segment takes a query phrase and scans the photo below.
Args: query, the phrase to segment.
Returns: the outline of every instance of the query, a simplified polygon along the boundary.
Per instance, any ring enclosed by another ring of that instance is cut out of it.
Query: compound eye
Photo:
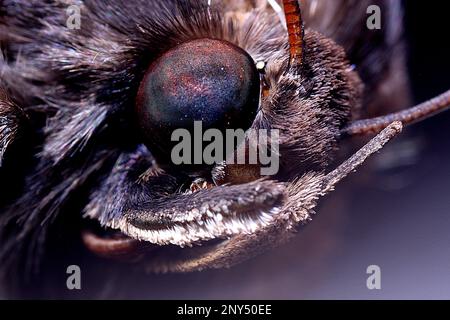
[[[259,102],[260,86],[259,75],[252,58],[244,50],[226,41],[207,39],[200,39],[187,42],[177,46],[168,51],[151,64],[140,86],[136,103],[136,109],[139,123],[147,142],[153,153],[166,153],[170,153],[171,134],[175,129],[182,128],[192,130],[195,121],[202,121],[202,129],[215,128],[221,130],[228,129],[248,129],[255,118]]]

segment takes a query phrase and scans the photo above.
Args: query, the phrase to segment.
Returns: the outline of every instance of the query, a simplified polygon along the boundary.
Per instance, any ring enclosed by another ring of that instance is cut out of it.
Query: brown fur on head
[[[362,91],[362,84],[357,74],[352,68],[347,60],[344,50],[332,41],[313,31],[308,31],[305,35],[305,49],[303,61],[303,67],[299,78],[289,72],[287,51],[280,56],[274,57],[268,62],[266,77],[269,87],[268,96],[263,98],[261,113],[257,116],[254,126],[264,128],[268,127],[279,129],[281,137],[280,149],[282,165],[282,169],[290,176],[310,170],[325,169],[334,158],[339,136],[339,130],[348,123],[354,113],[359,109]]]

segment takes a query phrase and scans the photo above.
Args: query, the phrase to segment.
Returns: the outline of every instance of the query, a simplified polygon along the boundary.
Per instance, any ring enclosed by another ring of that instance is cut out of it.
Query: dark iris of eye
[[[252,59],[245,51],[230,43],[220,40],[200,39],[184,43],[168,51],[151,64],[140,86],[136,102],[136,106],[139,124],[153,153],[166,159],[170,152],[172,132],[178,128],[193,129],[194,121],[202,121],[203,131],[209,128],[226,129],[248,129],[255,117],[259,102],[260,85],[258,72]]]

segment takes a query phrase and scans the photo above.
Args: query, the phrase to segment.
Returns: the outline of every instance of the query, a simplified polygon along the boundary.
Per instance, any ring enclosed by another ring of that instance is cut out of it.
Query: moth
[[[20,277],[19,283],[39,273],[48,253],[58,247],[58,239],[73,236],[83,244],[84,250],[115,263],[131,262],[150,272],[190,272],[213,268],[229,267],[286,242],[311,220],[319,201],[337,187],[338,183],[402,131],[402,127],[447,109],[450,104],[450,91],[414,107],[398,110],[407,100],[407,82],[402,48],[401,5],[397,0],[224,1],[157,0],[109,1],[82,0],[45,2],[41,1],[3,0],[0,4],[0,174],[2,181],[14,181],[2,186],[0,201],[0,257],[2,273],[11,276],[11,270]],[[280,171],[276,176],[260,177],[256,165],[239,165],[223,162],[194,171],[170,165],[167,160],[172,128],[206,118],[225,127],[224,112],[229,121],[247,129],[277,129],[280,133]],[[355,135],[372,135],[366,145],[336,166],[336,160]],[[377,4],[384,16],[381,30],[372,30],[366,27],[367,7]],[[80,13],[80,27],[75,29],[67,27],[68,6],[76,6]],[[382,114],[387,101],[392,104],[386,109],[399,111],[376,117],[368,117],[373,113]],[[184,123],[164,113],[171,111],[185,115]],[[205,108],[190,108],[191,101],[203,101]],[[234,109],[232,113],[221,111],[226,103]],[[244,99],[232,100],[235,90]],[[153,86],[156,82],[165,84],[157,90]],[[162,115],[154,112],[162,105]],[[196,85],[203,80],[200,91]]]

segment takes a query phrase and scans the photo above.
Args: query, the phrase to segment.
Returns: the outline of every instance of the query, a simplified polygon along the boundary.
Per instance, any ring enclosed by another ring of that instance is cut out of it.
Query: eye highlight
[[[181,44],[168,51],[151,64],[140,86],[136,102],[136,109],[139,125],[152,151],[168,153],[167,146],[170,142],[173,130],[180,128],[192,130],[194,121],[202,121],[203,129],[214,128],[221,130],[229,128],[234,129],[248,129],[254,120],[258,108],[260,89],[259,74],[253,60],[247,52],[232,44],[223,40],[199,39]]]

